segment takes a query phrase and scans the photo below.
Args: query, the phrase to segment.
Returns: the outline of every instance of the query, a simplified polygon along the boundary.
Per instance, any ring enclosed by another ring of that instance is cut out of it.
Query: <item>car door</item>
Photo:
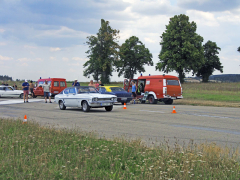
[[[76,88],[69,88],[69,91],[68,100],[67,100],[69,105],[68,106],[74,107],[78,107],[78,100],[76,90]]]
[[[5,87],[3,92],[3,96],[1,97],[18,97],[18,95],[14,93],[14,90],[10,87]]]

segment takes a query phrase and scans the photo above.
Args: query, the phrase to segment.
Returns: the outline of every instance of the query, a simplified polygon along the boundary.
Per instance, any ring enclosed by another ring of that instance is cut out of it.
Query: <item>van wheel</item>
[[[163,102],[166,104],[172,104],[173,103],[173,99],[169,99]]]
[[[63,102],[64,101],[59,101],[59,107],[61,110],[65,110],[66,108],[66,107]]]
[[[157,104],[157,99],[154,99],[154,96],[152,95],[151,94],[148,98],[149,103],[152,104]]]
[[[114,106],[106,106],[105,109],[107,111],[112,111],[113,107]]]
[[[90,107],[87,102],[88,101],[84,101],[82,104],[82,108],[84,112],[89,112],[90,111]]]

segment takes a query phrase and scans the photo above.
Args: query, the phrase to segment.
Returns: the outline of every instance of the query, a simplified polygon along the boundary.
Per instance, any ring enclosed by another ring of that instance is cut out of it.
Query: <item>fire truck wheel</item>
[[[173,99],[169,99],[163,102],[166,104],[172,104],[173,103]]]
[[[149,95],[148,100],[150,104],[157,104],[157,100],[156,98],[155,100],[153,95]]]

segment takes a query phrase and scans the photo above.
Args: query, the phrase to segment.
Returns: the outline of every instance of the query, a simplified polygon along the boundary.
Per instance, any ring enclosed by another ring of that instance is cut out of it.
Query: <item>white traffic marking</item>
[[[155,111],[143,110],[139,110],[139,111],[152,112],[164,113],[166,112],[159,111]]]
[[[0,101],[0,105],[16,104],[24,103],[22,99],[17,99],[19,100],[8,100]],[[30,102],[28,103],[35,102],[44,101],[44,99],[32,99],[28,100]]]

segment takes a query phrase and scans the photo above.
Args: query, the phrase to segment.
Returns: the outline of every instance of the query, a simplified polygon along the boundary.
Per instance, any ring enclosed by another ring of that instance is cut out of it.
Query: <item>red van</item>
[[[35,87],[33,90],[34,96],[35,97],[40,96],[44,96],[43,87],[42,89],[41,85],[46,82],[44,81],[47,80],[49,85],[50,84],[51,84],[50,91],[51,95],[54,96],[57,94],[58,94],[67,87],[66,79],[62,78],[48,78],[46,79],[40,79],[36,82]]]
[[[145,100],[147,100],[152,104],[156,104],[157,102],[158,101],[163,102],[166,104],[172,104],[174,99],[181,99],[183,98],[182,93],[182,89],[180,81],[177,76],[167,75],[150,75],[148,76],[141,76],[136,79],[124,80],[124,89],[129,92],[131,92],[132,86],[131,82],[132,80],[136,82],[137,92],[137,98],[141,100],[142,103],[145,103]]]

